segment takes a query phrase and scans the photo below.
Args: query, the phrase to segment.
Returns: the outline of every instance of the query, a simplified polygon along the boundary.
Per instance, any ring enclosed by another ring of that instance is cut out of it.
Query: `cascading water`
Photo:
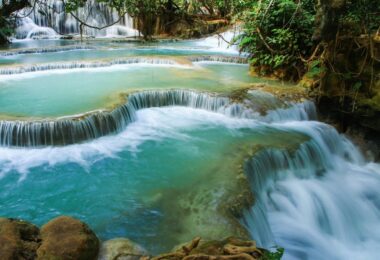
[[[284,105],[270,95],[255,91],[248,91],[255,99],[249,97],[240,104],[234,103],[226,97],[185,90],[143,91],[129,95],[127,102],[111,111],[99,111],[78,116],[41,120],[5,120],[0,122],[0,141],[1,163],[0,178],[3,172],[27,172],[38,164],[41,172],[50,165],[59,162],[61,168],[52,171],[69,173],[71,165],[64,165],[68,162],[88,163],[91,154],[101,150],[105,157],[123,149],[119,136],[109,136],[101,140],[89,141],[106,135],[123,132],[123,138],[132,143],[137,139],[127,128],[133,126],[140,109],[165,106],[185,106],[203,109],[238,118],[248,118],[246,127],[255,126],[249,134],[270,139],[283,138],[281,133],[292,133],[284,136],[302,136],[302,144],[285,148],[264,148],[245,164],[245,170],[256,198],[254,207],[245,211],[242,221],[259,245],[268,248],[279,246],[285,248],[285,259],[377,259],[380,240],[379,224],[380,214],[380,165],[373,163],[367,163],[353,145],[331,127],[311,120],[316,120],[315,106],[310,102]],[[18,29],[18,38],[56,37],[56,31],[63,33],[79,33],[79,26],[73,18],[63,13],[60,1],[49,1],[53,9],[46,10],[46,16],[36,12],[23,20]],[[1,68],[2,81],[7,81],[9,74],[59,69],[96,68],[122,64],[139,63],[184,65],[177,59],[138,57],[119,57],[115,59],[67,62],[50,60],[46,63],[37,62]],[[91,13],[88,22],[108,23],[116,18],[109,9],[101,4],[94,5],[87,2],[96,9],[89,10],[87,5],[76,14]],[[53,47],[2,52],[1,56],[10,56],[85,49],[92,46]],[[200,62],[215,62],[246,63],[245,59],[235,57],[205,55],[182,58],[188,61],[185,65]],[[227,45],[220,37],[214,36],[195,43],[213,53],[213,49],[226,51]],[[25,204],[16,201],[2,208],[3,212],[17,208],[24,212],[27,205],[31,205],[29,197],[38,198],[41,193],[39,184],[34,197],[26,195]],[[102,36],[114,34],[111,29],[100,32],[86,28],[84,34]],[[3,192],[6,198],[0,204],[14,200],[14,189],[2,184],[11,191]],[[223,153],[212,170],[214,172],[227,157]],[[123,21],[116,28],[131,28],[127,21]],[[104,211],[104,205],[111,205],[107,200],[99,212],[89,212],[91,216]],[[227,41],[233,37],[232,31],[222,35]],[[150,125],[150,121],[134,132],[139,133]],[[114,160],[103,168],[94,166],[102,171],[115,164]],[[30,208],[43,208],[46,200],[41,198],[42,203]],[[46,147],[40,150],[40,146],[59,146],[77,144],[64,147]],[[15,149],[7,146],[29,147],[27,149]],[[38,214],[32,210],[31,215],[45,215],[46,211]],[[160,161],[155,168],[167,166]],[[116,146],[111,149],[110,138]],[[32,155],[39,153],[39,161]],[[115,183],[101,186],[113,187]],[[165,180],[160,173],[158,180]],[[168,121],[180,121],[174,117]],[[241,119],[230,122],[235,125]],[[244,130],[236,136],[245,135]],[[144,171],[144,166],[135,168]],[[85,181],[90,175],[86,171]],[[148,154],[155,147],[149,147]],[[74,169],[75,176],[80,169]],[[103,15],[104,19],[94,20]],[[42,178],[45,184],[46,173]],[[122,171],[118,168],[114,174]],[[104,180],[110,180],[108,174]],[[25,191],[34,190],[28,187]],[[57,201],[62,200],[59,194]],[[126,208],[123,203],[120,209]],[[92,198],[97,194],[87,196]],[[144,219],[139,214],[138,219]],[[125,202],[124,196],[120,201]]]
[[[16,39],[35,38],[48,38],[57,37],[58,34],[80,34],[80,22],[75,19],[71,14],[65,13],[63,1],[55,1],[49,0],[43,5],[37,4],[33,11],[28,7],[18,13],[21,16],[29,14],[29,16],[20,20],[16,32]],[[117,11],[109,7],[104,3],[100,3],[94,0],[86,1],[84,6],[75,11],[75,15],[88,24],[96,27],[100,27],[111,24],[119,20],[119,15]],[[101,37],[118,37],[116,36],[133,37],[138,36],[139,32],[133,28],[133,19],[126,13],[117,24],[101,30],[84,26],[83,30],[83,34],[88,36]]]
[[[122,131],[127,125],[135,120],[135,114],[137,110],[151,107],[174,106],[172,105],[200,108],[216,112],[226,107],[229,103],[229,99],[224,97],[212,96],[204,93],[182,90],[173,90],[169,91],[146,91],[129,95],[127,103],[110,112],[97,112],[73,118],[66,118],[55,120],[29,121],[0,121],[0,144],[3,146],[33,146],[64,145],[73,144],[88,140],[94,139],[109,134]]]
[[[233,117],[244,118],[255,118],[265,122],[290,119],[304,120],[309,114],[313,116],[315,112],[310,102],[299,104],[294,104],[282,109],[277,112],[271,111],[266,116],[261,116],[248,109],[245,105],[232,102],[226,97],[188,90],[168,90],[166,91],[146,91],[130,94],[126,103],[109,112],[107,111],[99,111],[74,117],[66,117],[54,120],[26,121],[0,121],[0,145],[5,146],[31,146],[68,145],[90,140],[121,131],[130,123],[135,121],[135,114],[137,110],[154,107],[173,106],[183,106],[202,109],[220,113]]]
[[[91,50],[95,49],[95,47],[88,45],[74,45],[72,46],[65,46],[49,48],[37,48],[25,49],[17,50],[19,49],[8,51],[0,51],[0,57],[6,57],[19,55],[32,54],[42,54],[46,53],[63,52],[78,50]]]
[[[197,45],[200,46],[211,48],[212,50],[219,51],[221,50],[226,51],[233,53],[239,53],[238,47],[237,45],[233,43],[235,37],[237,37],[240,33],[240,29],[238,28],[233,29],[235,30],[230,30],[223,33],[212,36],[205,38],[204,39],[197,42]]]
[[[307,136],[309,140],[294,149],[266,149],[256,154],[254,158],[246,162],[245,170],[250,180],[252,190],[256,198],[255,205],[244,213],[243,222],[259,245],[268,248],[279,246],[285,248],[285,259],[378,259],[378,247],[380,243],[379,221],[380,217],[380,165],[372,163],[366,163],[359,152],[350,141],[338,134],[333,127],[313,121],[303,122],[294,121],[274,125],[283,131],[298,132]]]
[[[57,63],[52,63],[29,65],[17,67],[0,69],[0,75],[11,75],[24,73],[31,72],[45,71],[56,70],[79,69],[90,68],[99,68],[108,67],[116,65],[137,64],[151,64],[172,65],[176,65],[181,66],[176,61],[168,59],[156,58],[152,58],[130,57],[132,58],[117,59],[110,61],[103,61],[81,62]]]
[[[16,37],[16,39],[34,39],[39,38],[37,39],[56,38],[57,34],[52,28],[41,26],[36,25],[32,19],[28,17],[26,17],[21,19],[17,20]]]
[[[12,75],[30,72],[34,72],[56,70],[78,69],[91,68],[97,68],[108,67],[116,65],[135,64],[155,64],[185,66],[187,64],[179,64],[179,60],[173,59],[154,57],[130,57],[126,58],[121,58],[108,61],[100,60],[102,61],[84,61],[80,62],[76,61],[75,62],[53,63],[47,63],[19,66],[4,68],[0,68],[0,75]],[[243,64],[247,63],[246,59],[238,57],[209,56],[195,56],[187,59],[181,59],[185,63],[194,63],[205,62],[220,63]],[[54,50],[47,50],[43,49],[41,50],[30,50],[29,53],[35,53],[54,52]],[[8,56],[12,55],[12,52],[4,52],[4,56]],[[65,50],[65,48],[58,48],[58,50]],[[75,50],[74,48],[68,49],[66,50]]]

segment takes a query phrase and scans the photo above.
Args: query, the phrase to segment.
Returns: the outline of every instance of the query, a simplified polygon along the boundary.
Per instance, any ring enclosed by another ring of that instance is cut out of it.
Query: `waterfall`
[[[170,90],[168,91],[146,91],[132,94],[128,96],[127,102],[110,112],[104,111],[82,115],[78,117],[68,118],[67,117],[55,120],[25,121],[0,121],[0,144],[3,146],[33,146],[66,145],[81,142],[101,137],[113,133],[121,132],[127,125],[135,120],[135,112],[139,109],[152,107],[171,106],[187,106],[195,108],[200,108],[216,112],[229,104],[229,99],[224,97],[214,96],[208,94],[185,90]]]
[[[278,149],[273,148],[260,151],[253,158],[245,163],[245,171],[249,179],[253,193],[256,199],[255,205],[250,209],[245,211],[242,221],[258,244],[263,247],[270,248],[276,245],[285,248],[285,259],[378,259],[378,247],[380,243],[380,233],[378,228],[380,216],[380,166],[372,163],[366,163],[360,153],[351,142],[337,132],[333,127],[317,122],[290,122],[273,124],[282,131],[301,133],[310,139],[294,150]]]
[[[108,67],[116,65],[137,64],[175,65],[180,66],[180,64],[174,60],[159,58],[132,57],[131,57],[129,58],[125,58],[117,59],[109,61],[94,61],[82,62],[74,61],[76,62],[53,63],[36,64],[30,65],[20,66],[5,68],[0,68],[0,75],[10,75],[26,73],[30,72],[34,72],[54,70],[82,69],[89,68],[99,68]]]
[[[87,45],[73,45],[71,46],[52,47],[44,48],[35,48],[23,49],[19,50],[19,49],[8,51],[0,51],[0,57],[3,56],[3,57],[19,55],[32,54],[40,54],[44,53],[63,52],[67,51],[84,50],[91,50],[95,49],[95,47]]]
[[[283,108],[278,108],[268,111],[266,115],[263,119],[263,121],[268,122],[276,122],[287,121],[291,120],[298,121],[317,120],[317,113],[316,108],[313,102],[309,101],[304,101],[306,102],[291,104],[287,104],[289,105]]]
[[[230,45],[233,41],[235,37],[239,35],[241,33],[240,28],[235,28],[234,30],[230,30],[223,33],[205,38],[199,41],[197,41],[197,46],[208,47],[217,51],[228,51],[232,53],[239,53],[238,47],[235,45]]]
[[[151,57],[135,57],[121,58],[108,61],[86,61],[80,62],[80,61],[57,63],[47,63],[27,65],[10,67],[0,68],[0,75],[9,75],[33,72],[55,70],[81,69],[90,68],[97,68],[108,67],[116,65],[137,64],[147,64],[164,65],[187,66],[194,62],[208,61],[235,64],[245,64],[246,60],[238,57],[205,56],[195,56],[188,59],[183,59],[184,63],[181,64],[178,59]],[[36,49],[20,51],[20,54],[50,52],[54,52],[54,49],[48,48],[50,49],[44,49],[36,50]],[[86,49],[85,45],[83,48],[79,47],[77,48],[58,48],[57,51],[68,51],[78,49]],[[12,52],[3,52],[5,53],[0,53],[0,55],[12,55]],[[188,61],[188,65],[184,64]]]
[[[163,90],[159,91],[144,91],[130,94],[126,103],[111,111],[100,111],[84,114],[79,116],[59,118],[54,120],[42,120],[28,121],[14,120],[16,121],[6,120],[0,121],[0,146],[19,146],[24,147],[47,146],[54,145],[54,146],[74,144],[89,140],[95,139],[106,135],[122,131],[127,125],[135,120],[135,114],[137,110],[147,108],[169,106],[184,106],[206,110],[225,114],[232,117],[258,119],[264,121],[269,120],[265,117],[261,117],[242,104],[231,102],[229,98],[222,96],[188,90]],[[288,114],[284,112],[282,120],[286,120]],[[307,117],[308,112],[306,110],[301,113]],[[302,110],[306,108],[300,105],[298,108]],[[291,105],[289,109],[295,109]]]
[[[208,55],[204,55],[202,56],[198,56],[190,57],[190,59],[191,61],[196,63],[207,62],[225,63],[240,64],[248,64],[248,60],[246,58],[233,56],[228,56]]]
[[[24,17],[26,18],[18,19],[17,22],[16,35],[15,33],[16,39],[43,39],[56,38],[57,34],[52,28],[41,26],[36,25],[32,19],[28,17]]]
[[[31,13],[29,16],[20,20],[16,33],[16,38],[18,39],[46,37],[54,37],[58,34],[80,34],[80,24],[71,14],[65,13],[63,1],[46,0],[44,5],[38,4],[34,10],[26,8],[19,12],[20,16]],[[75,15],[85,22],[93,26],[101,27],[113,23],[119,19],[119,15],[115,9],[111,8],[105,3],[98,2],[94,0],[85,1],[84,6],[75,11]],[[92,28],[86,27],[83,28],[83,34],[88,36],[99,37],[113,37],[117,36],[132,37],[138,36],[139,32],[133,28],[133,20],[127,13],[118,23],[110,27],[100,30]]]

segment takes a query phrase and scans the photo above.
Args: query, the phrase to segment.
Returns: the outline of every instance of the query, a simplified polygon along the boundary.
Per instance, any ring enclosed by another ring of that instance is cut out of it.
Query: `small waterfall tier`
[[[332,127],[315,121],[303,122],[294,121],[290,123],[282,123],[275,126],[280,130],[305,135],[309,140],[296,147],[285,149],[268,148],[260,151],[250,160],[245,162],[245,171],[249,179],[253,193],[256,199],[255,205],[251,209],[247,209],[242,220],[253,237],[261,247],[270,248],[277,246],[286,248],[284,259],[377,259],[380,239],[377,227],[380,219],[380,170],[376,164],[366,163],[360,153],[350,141],[340,134]]]
[[[48,146],[58,146],[74,144],[94,139],[111,134],[121,132],[130,123],[135,121],[136,117],[136,111],[140,109],[155,107],[174,106],[183,106],[202,109],[225,114],[232,117],[247,118],[256,119],[262,121],[274,121],[264,116],[259,116],[244,105],[232,102],[228,97],[189,90],[154,90],[133,93],[128,96],[126,102],[111,111],[98,111],[71,117],[66,117],[55,119],[45,119],[29,121],[27,120],[6,120],[0,121],[0,146],[7,146],[29,147]],[[296,108],[303,110],[302,115],[307,116],[309,105],[290,105],[289,109],[295,110]],[[288,114],[283,112],[281,120],[286,120]],[[287,119],[293,121],[293,115]],[[278,114],[276,120],[281,116]]]
[[[150,64],[161,65],[190,66],[192,62],[208,61],[217,62],[229,63],[234,64],[244,64],[246,63],[245,59],[238,57],[209,56],[200,56],[198,57],[192,57],[188,59],[184,58],[179,59],[177,58],[153,57],[133,57],[121,58],[112,60],[78,61],[57,63],[59,62],[51,63],[47,63],[27,65],[20,66],[0,67],[0,75],[9,75],[43,71],[56,70],[82,69],[91,68],[97,68],[108,67],[116,65],[137,64]]]
[[[35,38],[50,38],[55,37],[59,34],[65,35],[70,34],[80,34],[80,24],[74,16],[65,12],[64,1],[58,1],[48,0],[44,5],[38,4],[33,10],[26,8],[19,13],[20,16],[25,15],[29,16],[19,20],[16,35],[16,39]],[[119,36],[128,37],[134,37],[139,35],[139,32],[133,28],[133,20],[127,13],[120,19],[118,12],[106,3],[99,2],[95,0],[84,1],[84,6],[75,11],[74,15],[91,26],[98,27],[102,27],[117,22],[115,25],[101,30],[95,28],[83,27],[83,34],[88,36],[99,37],[115,37]]]
[[[63,52],[67,51],[84,50],[92,50],[96,48],[92,46],[80,45],[75,45],[73,46],[68,46],[44,48],[34,48],[17,50],[7,51],[0,51],[0,56],[10,56],[28,54],[40,54],[44,53]]]
[[[204,55],[202,56],[198,56],[192,57],[189,59],[193,62],[212,62],[223,63],[242,64],[248,64],[248,60],[247,59],[243,57],[233,56],[228,56],[208,55]]]
[[[67,117],[54,120],[20,121],[0,121],[0,144],[3,146],[16,146],[27,147],[59,145],[66,145],[78,143],[122,131],[127,125],[135,120],[135,114],[137,110],[150,107],[173,106],[186,106],[214,111],[218,111],[229,104],[229,98],[217,96],[186,90],[170,90],[168,91],[147,91],[130,94],[126,103],[111,111],[101,111],[70,118]]]
[[[4,68],[0,68],[0,75],[9,75],[26,73],[30,72],[34,72],[56,70],[82,69],[91,68],[97,68],[108,67],[116,65],[139,64],[145,64],[168,65],[174,65],[181,66],[178,62],[172,59],[158,58],[131,57],[127,58],[123,58],[107,61],[88,61],[80,62],[78,61],[74,62],[52,63],[35,64],[31,65],[17,66]]]
[[[241,34],[241,28],[237,27],[232,30],[227,31],[221,34],[214,35],[203,39],[198,41],[196,45],[202,46],[206,46],[210,48],[215,50],[219,50],[228,51],[232,53],[237,53],[239,52],[237,44],[233,44],[236,37]]]

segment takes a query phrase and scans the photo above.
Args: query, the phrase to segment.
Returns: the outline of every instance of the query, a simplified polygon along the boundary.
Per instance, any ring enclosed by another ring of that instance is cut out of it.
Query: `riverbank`
[[[269,259],[280,259],[281,251],[274,253],[256,247],[256,243],[252,241],[231,237],[218,241],[206,241],[198,237],[188,243],[185,243],[174,248],[171,252],[155,256],[153,256],[141,246],[126,238],[116,238],[106,241],[101,242],[87,224],[76,219],[66,216],[61,216],[51,220],[40,228],[28,222],[22,220],[12,219],[0,218],[0,251],[2,260],[12,260],[16,259],[33,260],[52,259],[101,260],[142,259],[147,260],[204,259],[245,259],[249,260],[260,259],[268,259],[269,256],[280,256],[276,258]]]

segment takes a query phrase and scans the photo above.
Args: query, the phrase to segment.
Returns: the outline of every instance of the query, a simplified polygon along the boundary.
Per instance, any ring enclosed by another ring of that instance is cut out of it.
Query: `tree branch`
[[[126,11],[121,14],[119,14],[119,18],[115,21],[111,23],[104,26],[97,26],[91,25],[86,22],[82,20],[76,15],[71,11],[69,13],[81,24],[87,27],[95,29],[100,30],[110,27],[120,22],[121,20],[127,13]],[[62,0],[62,1],[65,7],[66,5],[65,0]]]
[[[273,50],[265,40],[262,34],[261,35],[261,31],[259,27],[256,27],[256,32],[258,33],[259,37],[262,41],[266,48],[273,54],[277,51]]]

